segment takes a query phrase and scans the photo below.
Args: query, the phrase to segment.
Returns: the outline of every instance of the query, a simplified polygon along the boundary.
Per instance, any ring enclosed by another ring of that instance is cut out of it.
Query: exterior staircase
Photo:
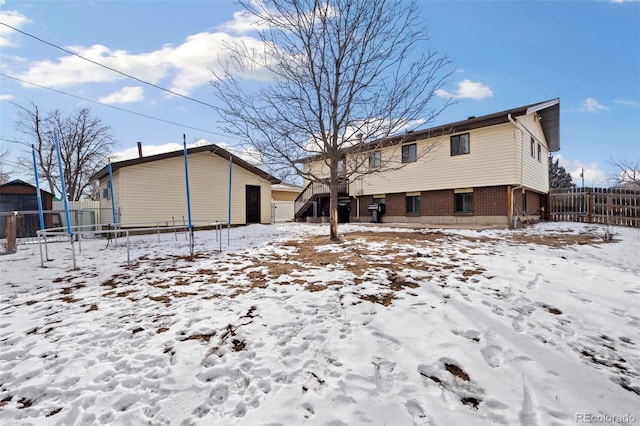
[[[322,181],[312,181],[302,190],[294,202],[295,218],[300,219],[310,215],[308,212],[313,203],[322,197],[329,197],[330,193],[330,187],[327,179]],[[339,184],[338,195],[348,195],[348,179],[342,179]]]

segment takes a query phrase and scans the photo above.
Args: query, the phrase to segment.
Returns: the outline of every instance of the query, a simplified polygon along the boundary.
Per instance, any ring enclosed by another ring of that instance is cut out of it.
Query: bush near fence
[[[554,221],[567,221],[636,227],[640,227],[640,190],[627,188],[594,188],[586,187],[580,188],[552,189],[549,196],[550,219]]]

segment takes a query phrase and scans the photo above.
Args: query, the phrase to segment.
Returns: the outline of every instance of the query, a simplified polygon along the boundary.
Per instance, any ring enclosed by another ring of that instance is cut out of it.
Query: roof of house
[[[187,149],[187,155],[203,152],[211,152],[218,155],[226,160],[231,159],[234,164],[247,170],[267,180],[273,184],[279,184],[281,180],[263,171],[250,163],[214,144],[201,146]],[[112,171],[126,167],[185,155],[183,150],[169,152],[111,163]],[[90,181],[92,181],[100,179],[108,174],[108,166],[107,165],[90,177]]]
[[[5,187],[14,186],[27,186],[33,188],[35,191],[36,187],[35,186],[29,183],[19,179],[17,179],[5,183],[1,185],[0,186],[0,190]],[[53,196],[53,194],[43,189],[40,189],[41,192],[48,194],[52,196]]]
[[[302,191],[303,187],[301,186],[288,183],[284,182],[280,182],[282,183],[272,185],[272,190],[291,192],[298,192]]]
[[[430,138],[446,134],[462,132],[474,129],[507,123],[510,119],[515,119],[519,116],[530,114],[536,112],[540,118],[541,126],[548,144],[550,152],[560,151],[560,102],[559,98],[549,100],[477,117],[470,117],[464,120],[417,131],[412,131],[402,134],[389,137],[384,140],[371,141],[370,145],[378,147],[383,146],[388,146]],[[299,160],[299,162],[314,161],[323,157],[319,154],[307,157]]]

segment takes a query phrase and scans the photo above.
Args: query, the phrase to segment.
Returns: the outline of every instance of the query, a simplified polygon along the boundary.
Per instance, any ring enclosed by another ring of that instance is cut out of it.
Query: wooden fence
[[[552,189],[549,195],[549,216],[552,221],[567,221],[636,227],[640,227],[640,190],[619,188],[569,188],[565,189]]]

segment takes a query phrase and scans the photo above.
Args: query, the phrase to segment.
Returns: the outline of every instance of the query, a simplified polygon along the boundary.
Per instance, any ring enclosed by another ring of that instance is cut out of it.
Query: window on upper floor
[[[466,154],[469,154],[470,150],[470,142],[469,133],[451,136],[450,141],[451,152],[451,156]]]
[[[541,144],[538,143],[537,146],[537,160],[540,162],[542,162],[542,148]]]
[[[415,214],[419,214],[420,212],[420,198],[422,198],[418,195],[410,195],[412,196],[407,195],[406,198],[406,213]]]
[[[535,158],[536,152],[536,143],[533,137],[531,137],[530,142],[530,151],[531,157]]]
[[[101,199],[106,200],[110,199],[110,193],[109,188],[102,188],[101,191]]]
[[[369,168],[372,169],[380,168],[381,166],[381,150],[378,150],[370,152],[369,157]]]
[[[338,159],[337,169],[338,177],[342,177],[340,178],[346,177],[346,160],[347,159],[343,158],[339,160]]]
[[[415,143],[412,144],[402,145],[402,163],[404,163],[415,162],[417,158],[417,148]]]
[[[473,192],[466,192],[462,193],[454,193],[454,213],[473,213]]]

